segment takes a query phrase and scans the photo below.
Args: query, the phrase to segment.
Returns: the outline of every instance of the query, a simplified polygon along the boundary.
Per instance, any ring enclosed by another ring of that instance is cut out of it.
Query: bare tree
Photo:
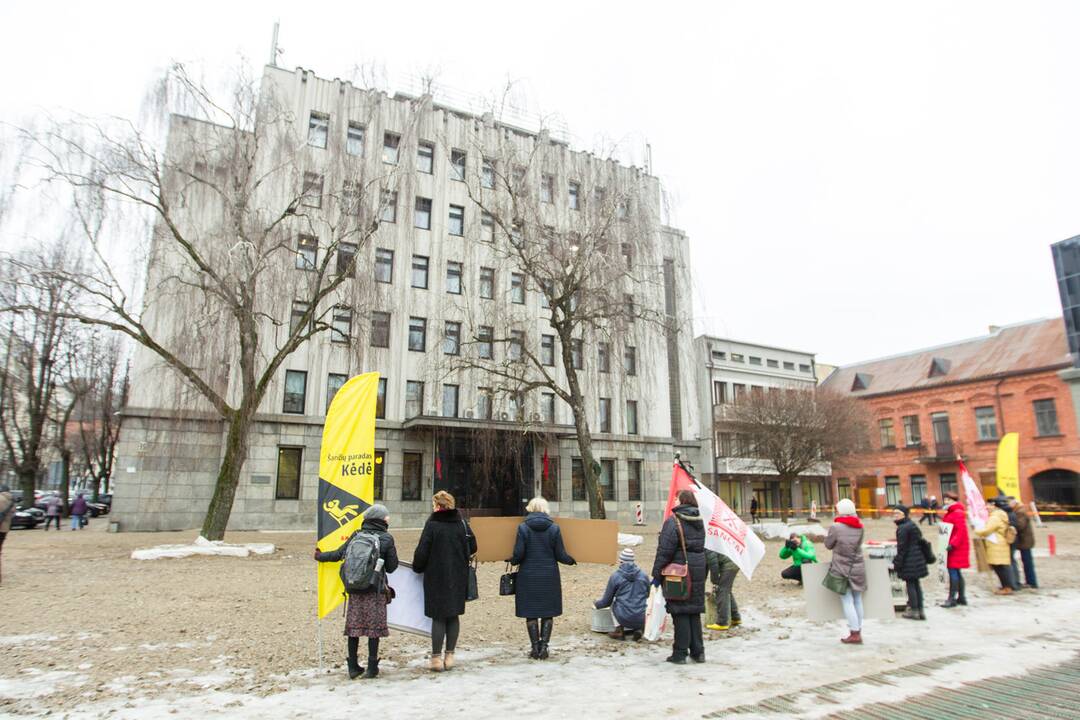
[[[749,456],[767,463],[783,483],[792,483],[801,475],[824,463],[836,463],[866,447],[868,422],[863,407],[858,401],[833,392],[795,387],[755,391],[742,398],[732,408],[730,427],[738,431],[744,439],[743,445]],[[781,507],[782,520],[787,520],[787,507]]]
[[[226,93],[216,93],[178,65],[171,68],[156,93],[156,109],[169,114],[167,145],[159,142],[153,132],[128,122],[81,119],[55,126],[32,136],[39,169],[50,179],[70,186],[76,215],[94,261],[87,272],[63,277],[84,292],[88,303],[61,316],[114,330],[156,356],[177,384],[195,392],[176,401],[177,410],[203,410],[222,419],[226,429],[222,459],[201,533],[208,539],[222,539],[249,444],[249,430],[284,361],[305,342],[325,332],[348,333],[366,300],[368,285],[354,278],[357,260],[376,230],[392,177],[366,174],[363,163],[338,149],[347,142],[344,131],[335,134],[295,116],[272,82],[258,83],[241,71]],[[122,270],[125,256],[115,251],[116,229],[131,229],[117,218],[131,219],[132,213],[152,226],[145,292],[133,294]],[[319,144],[332,150],[316,160],[310,145]]]
[[[80,462],[90,483],[91,499],[96,502],[101,491],[109,492],[122,420],[120,412],[127,402],[129,379],[119,336],[103,337],[94,333],[85,344],[85,391],[81,399],[76,417],[78,437],[74,444],[81,456]]]

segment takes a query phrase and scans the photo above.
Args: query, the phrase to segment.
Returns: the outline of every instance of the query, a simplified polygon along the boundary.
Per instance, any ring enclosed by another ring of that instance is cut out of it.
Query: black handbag
[[[500,577],[499,594],[502,596],[516,595],[516,589],[517,571],[510,572],[511,564],[507,561],[506,568],[506,572]]]

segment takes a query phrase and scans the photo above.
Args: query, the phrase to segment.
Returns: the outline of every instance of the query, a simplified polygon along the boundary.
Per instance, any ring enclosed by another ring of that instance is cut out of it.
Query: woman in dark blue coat
[[[674,621],[674,635],[673,654],[666,661],[685,665],[687,654],[696,662],[705,662],[701,616],[705,609],[705,588],[707,573],[704,524],[699,512],[695,495],[691,490],[682,490],[678,496],[678,504],[662,527],[652,573],[655,585],[659,586],[662,581],[662,568],[671,563],[688,564],[691,596],[685,600],[667,600],[667,609]],[[684,557],[683,546],[684,541],[686,553]]]
[[[532,647],[530,657],[534,659],[548,659],[548,649],[554,618],[562,614],[561,580],[558,564],[575,565],[576,561],[566,552],[559,527],[550,517],[548,503],[543,497],[535,497],[527,505],[527,517],[518,529],[513,555],[509,562],[519,566],[515,593],[516,617],[525,618]]]

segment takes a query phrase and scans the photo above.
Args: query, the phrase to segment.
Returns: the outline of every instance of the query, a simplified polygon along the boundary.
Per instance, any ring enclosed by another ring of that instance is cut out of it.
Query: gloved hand
[[[652,586],[659,588],[661,586],[662,582],[660,578],[654,578],[652,581]]]

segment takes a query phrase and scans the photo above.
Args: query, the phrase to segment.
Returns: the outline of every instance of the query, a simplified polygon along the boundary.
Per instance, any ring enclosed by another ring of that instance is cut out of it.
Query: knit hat
[[[386,520],[389,516],[389,511],[383,504],[373,504],[364,514],[365,520]]]
[[[856,515],[856,508],[854,503],[851,499],[845,498],[839,501],[836,505],[836,511],[839,516],[852,516]]]
[[[898,511],[902,513],[905,517],[905,518],[910,516],[910,510],[907,506],[898,503],[891,506],[894,511]]]
[[[618,558],[621,563],[631,563],[635,562],[636,558],[635,554],[632,548],[627,547],[622,549],[619,553]]]

